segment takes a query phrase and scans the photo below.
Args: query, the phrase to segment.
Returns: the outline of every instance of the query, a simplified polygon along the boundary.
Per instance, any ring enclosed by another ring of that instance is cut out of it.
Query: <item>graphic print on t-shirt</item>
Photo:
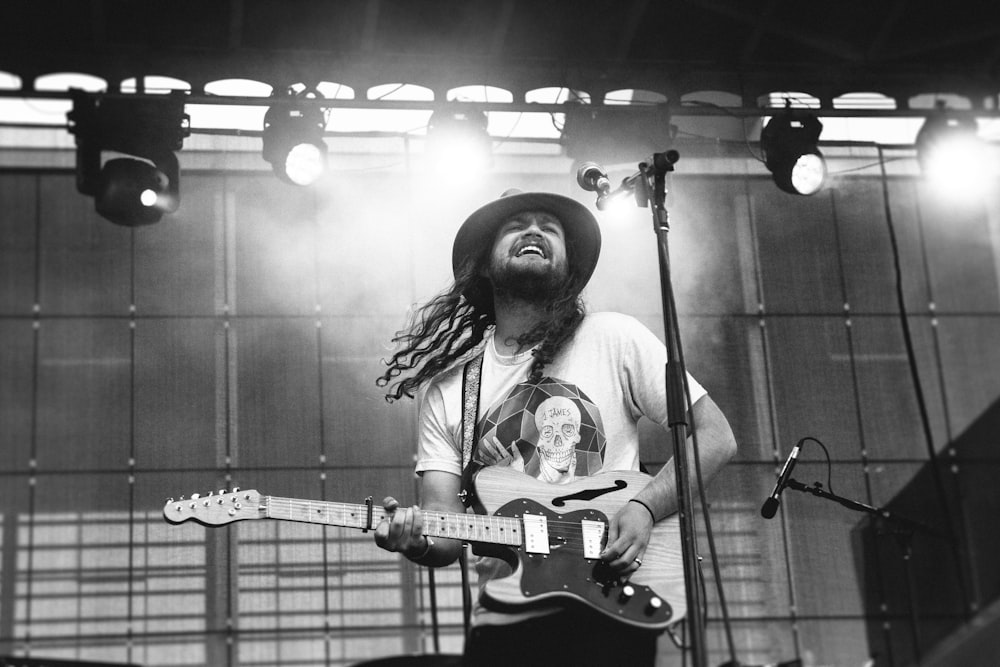
[[[575,477],[591,475],[601,470],[605,454],[606,440],[599,409],[577,386],[555,378],[546,377],[536,384],[522,383],[513,387],[504,398],[488,409],[478,425],[479,439],[475,460],[482,465],[507,465],[547,482],[562,483],[572,481]]]

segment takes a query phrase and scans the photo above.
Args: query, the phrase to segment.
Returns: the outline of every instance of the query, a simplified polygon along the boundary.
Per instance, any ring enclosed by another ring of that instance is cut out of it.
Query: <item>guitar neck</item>
[[[265,496],[261,500],[261,508],[265,518],[337,526],[367,531],[375,528],[381,520],[389,518],[385,510],[377,506]],[[428,536],[458,539],[466,541],[516,546],[522,543],[522,532],[521,521],[516,518],[423,510],[423,533]]]

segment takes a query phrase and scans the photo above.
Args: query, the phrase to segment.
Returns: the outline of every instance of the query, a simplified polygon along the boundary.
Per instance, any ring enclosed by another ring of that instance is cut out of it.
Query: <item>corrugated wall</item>
[[[413,502],[414,404],[387,404],[373,382],[409,307],[448,283],[452,235],[467,212],[509,187],[563,192],[592,203],[566,176],[528,169],[473,187],[427,186],[415,173],[339,172],[314,191],[287,187],[269,174],[184,171],[180,212],[147,229],[125,230],[95,216],[90,200],[76,193],[72,171],[7,170],[0,174],[0,424],[3,442],[0,460],[0,653],[159,665],[343,665],[366,659],[433,649],[427,573],[375,547],[369,535],[335,528],[262,521],[209,529],[190,523],[171,527],[160,518],[165,498],[238,486],[272,495],[358,503],[389,494]],[[1000,396],[1000,295],[998,291],[997,223],[982,205],[941,205],[912,178],[895,177],[887,184],[914,344],[933,442],[925,438],[902,334],[880,178],[854,175],[812,198],[788,197],[764,177],[678,173],[671,185],[672,265],[688,365],[730,418],[740,444],[739,456],[713,483],[709,496],[738,657],[745,665],[802,657],[806,665],[906,665],[909,641],[896,639],[910,618],[878,584],[899,564],[873,557],[862,543],[865,515],[816,497],[786,490],[779,515],[769,522],[758,515],[778,466],[796,442],[807,436],[823,441],[831,454],[833,491],[871,505],[886,505],[930,461],[930,445],[942,455]],[[605,251],[586,296],[591,310],[621,309],[662,333],[654,235],[646,209],[636,209],[623,220],[602,220]],[[443,651],[461,650],[458,571],[453,567],[436,573]],[[707,548],[703,548],[710,601],[711,664],[727,660]],[[806,484],[828,481],[823,450],[807,441],[794,477]],[[962,548],[959,564],[941,562],[942,577],[962,571],[972,603],[990,601]],[[669,456],[669,437],[647,430],[643,457],[653,468]],[[966,614],[960,604],[930,610],[944,628]],[[679,665],[681,656],[664,635],[660,664]],[[951,489],[963,473],[948,461],[941,469]]]

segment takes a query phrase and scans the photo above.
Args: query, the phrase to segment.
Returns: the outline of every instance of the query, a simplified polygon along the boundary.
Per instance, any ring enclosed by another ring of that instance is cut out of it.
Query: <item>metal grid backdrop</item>
[[[354,502],[390,494],[412,503],[413,405],[387,405],[372,382],[409,304],[426,298],[447,282],[451,239],[464,214],[509,186],[584,196],[548,158],[539,157],[483,183],[442,193],[408,170],[337,172],[312,190],[293,189],[264,173],[184,170],[182,209],[155,226],[129,231],[96,217],[69,170],[10,169],[0,174],[0,427],[4,439],[0,465],[0,654],[155,665],[342,665],[380,656],[434,650],[427,573],[375,547],[368,534],[298,524],[250,521],[220,529],[166,525],[159,514],[165,498],[240,485],[273,495]],[[786,196],[765,176],[747,176],[745,165],[692,160],[674,176],[670,206],[675,279],[689,366],[728,414],[740,443],[740,454],[709,489],[722,571],[740,659],[749,664],[803,657],[807,665],[907,664],[915,650],[897,555],[859,513],[787,490],[778,517],[767,522],[757,513],[781,459],[804,435],[823,440],[833,457],[832,480],[838,493],[880,506],[900,498],[930,462],[901,335],[883,193],[877,170],[856,172],[812,199]],[[975,467],[955,464],[954,448],[995,412],[1000,388],[1000,307],[995,212],[981,203],[946,206],[929,197],[916,179],[898,174],[887,181],[923,389],[928,400],[934,450],[944,453],[948,516],[938,516],[939,496],[925,493],[922,519],[957,527],[963,539],[958,565],[928,543],[915,544],[915,560],[933,558],[933,568],[916,572],[923,592],[945,581],[947,595],[919,596],[920,646],[924,651],[999,591],[986,560],[991,540],[976,531],[979,507],[989,507],[990,485],[954,486],[998,469],[996,453],[980,453]],[[660,331],[655,252],[646,211],[638,209],[625,221],[604,220],[604,254],[586,294],[591,310],[621,309]],[[437,573],[441,650],[457,652],[461,647],[458,574],[454,566]],[[727,659],[718,603],[709,584],[711,663]],[[807,445],[795,477],[827,482],[821,451]],[[655,468],[669,457],[667,437],[647,429],[642,454]],[[665,637],[660,643],[660,665],[680,665],[680,654]],[[952,577],[962,571],[967,602]]]

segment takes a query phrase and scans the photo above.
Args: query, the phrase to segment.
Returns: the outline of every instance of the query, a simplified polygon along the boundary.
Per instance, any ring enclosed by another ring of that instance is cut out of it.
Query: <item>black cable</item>
[[[964,575],[958,541],[950,518],[953,516],[944,486],[937,454],[934,444],[926,402],[921,382],[910,330],[902,283],[902,273],[899,249],[891,210],[883,148],[879,144],[878,149],[884,210],[892,254],[896,296],[900,315],[901,326],[908,363],[929,460],[936,494],[947,519],[946,529],[954,559],[959,588],[963,603],[963,616],[968,618],[969,598]]]
[[[827,464],[827,489],[831,492],[833,492],[832,483],[832,461],[828,450],[822,442],[816,438],[811,436],[805,436],[798,441],[797,446],[803,445],[806,441],[810,441],[814,442],[820,446],[824,452]]]
[[[705,493],[700,462],[698,437],[693,418],[693,407],[686,375],[683,379],[688,414],[692,415],[690,433],[692,440],[692,456],[695,468],[695,473],[710,558],[723,621],[723,628],[732,664],[738,664],[730,619],[718,561],[718,557],[710,515],[709,506]],[[678,334],[677,356],[680,367],[686,370],[683,349],[679,339],[679,326],[675,299],[672,289],[668,295],[672,321],[671,325]],[[707,620],[707,596],[703,595],[702,599],[705,606],[704,610],[689,610],[689,613],[702,613]],[[704,586],[704,580],[698,567],[699,585]]]

